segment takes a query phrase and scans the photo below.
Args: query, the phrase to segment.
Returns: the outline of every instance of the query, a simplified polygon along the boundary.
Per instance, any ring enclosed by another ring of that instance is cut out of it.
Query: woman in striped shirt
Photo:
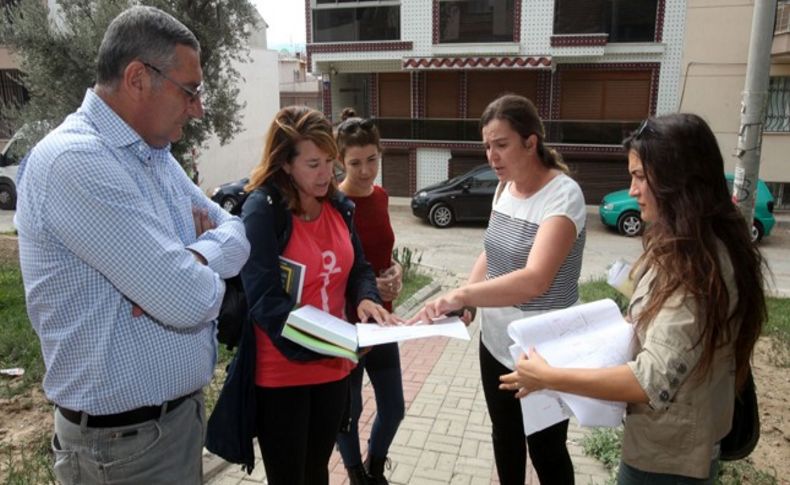
[[[494,452],[500,483],[524,485],[527,450],[541,483],[570,484],[574,482],[573,467],[566,446],[568,420],[527,436],[525,444],[522,420],[521,403],[513,397],[513,393],[499,390],[499,376],[511,372],[515,365],[509,349],[512,342],[507,333],[507,326],[511,321],[537,313],[568,307],[578,302],[578,283],[585,240],[585,203],[580,187],[567,175],[568,171],[559,154],[544,144],[545,130],[533,104],[526,98],[511,94],[495,99],[484,111],[480,124],[487,157],[500,182],[493,202],[491,215],[484,239],[484,249],[472,269],[466,284],[426,304],[418,316],[427,319],[460,309],[481,307],[481,328],[480,363],[483,386],[492,426]],[[472,311],[464,311],[465,321],[471,320]]]

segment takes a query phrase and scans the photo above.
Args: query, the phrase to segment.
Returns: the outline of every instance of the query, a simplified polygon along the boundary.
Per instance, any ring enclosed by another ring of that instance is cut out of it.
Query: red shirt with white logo
[[[325,201],[318,218],[312,221],[305,221],[293,216],[293,229],[288,243],[282,255],[306,266],[301,305],[311,305],[345,320],[345,293],[349,274],[354,262],[354,253],[348,228],[341,215],[330,203]],[[346,358],[328,358],[304,362],[289,360],[276,348],[266,333],[255,325],[257,349],[256,385],[263,387],[280,387],[315,384],[337,381],[348,375],[355,365]]]

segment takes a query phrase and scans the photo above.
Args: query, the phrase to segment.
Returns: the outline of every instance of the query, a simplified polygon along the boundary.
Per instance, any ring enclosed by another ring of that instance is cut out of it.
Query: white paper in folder
[[[527,353],[532,346],[554,367],[567,368],[598,368],[616,366],[630,361],[633,356],[633,326],[625,321],[614,301],[606,299],[513,321],[507,329],[519,352]],[[616,426],[620,424],[625,410],[625,403],[600,400],[570,394],[555,392],[557,399],[572,412],[583,426]]]

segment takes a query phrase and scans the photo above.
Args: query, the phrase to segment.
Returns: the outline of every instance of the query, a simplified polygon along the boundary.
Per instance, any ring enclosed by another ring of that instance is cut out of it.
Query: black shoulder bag
[[[740,392],[736,393],[731,431],[720,441],[720,459],[726,461],[738,460],[747,457],[754,449],[758,442],[760,434],[760,424],[756,390],[751,367],[750,367],[745,385]]]

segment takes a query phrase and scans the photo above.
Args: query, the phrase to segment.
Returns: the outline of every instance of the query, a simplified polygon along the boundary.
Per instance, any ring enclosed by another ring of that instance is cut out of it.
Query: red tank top
[[[293,229],[283,256],[306,265],[301,305],[308,304],[328,312],[337,317],[345,319],[345,292],[350,271],[354,261],[354,254],[348,228],[339,212],[328,202],[324,202],[319,218],[308,222],[293,216]],[[257,347],[256,385],[263,387],[280,387],[326,383],[339,380],[348,375],[355,365],[348,360],[343,358],[328,358],[305,362],[289,360],[276,348],[267,334],[255,326]]]

